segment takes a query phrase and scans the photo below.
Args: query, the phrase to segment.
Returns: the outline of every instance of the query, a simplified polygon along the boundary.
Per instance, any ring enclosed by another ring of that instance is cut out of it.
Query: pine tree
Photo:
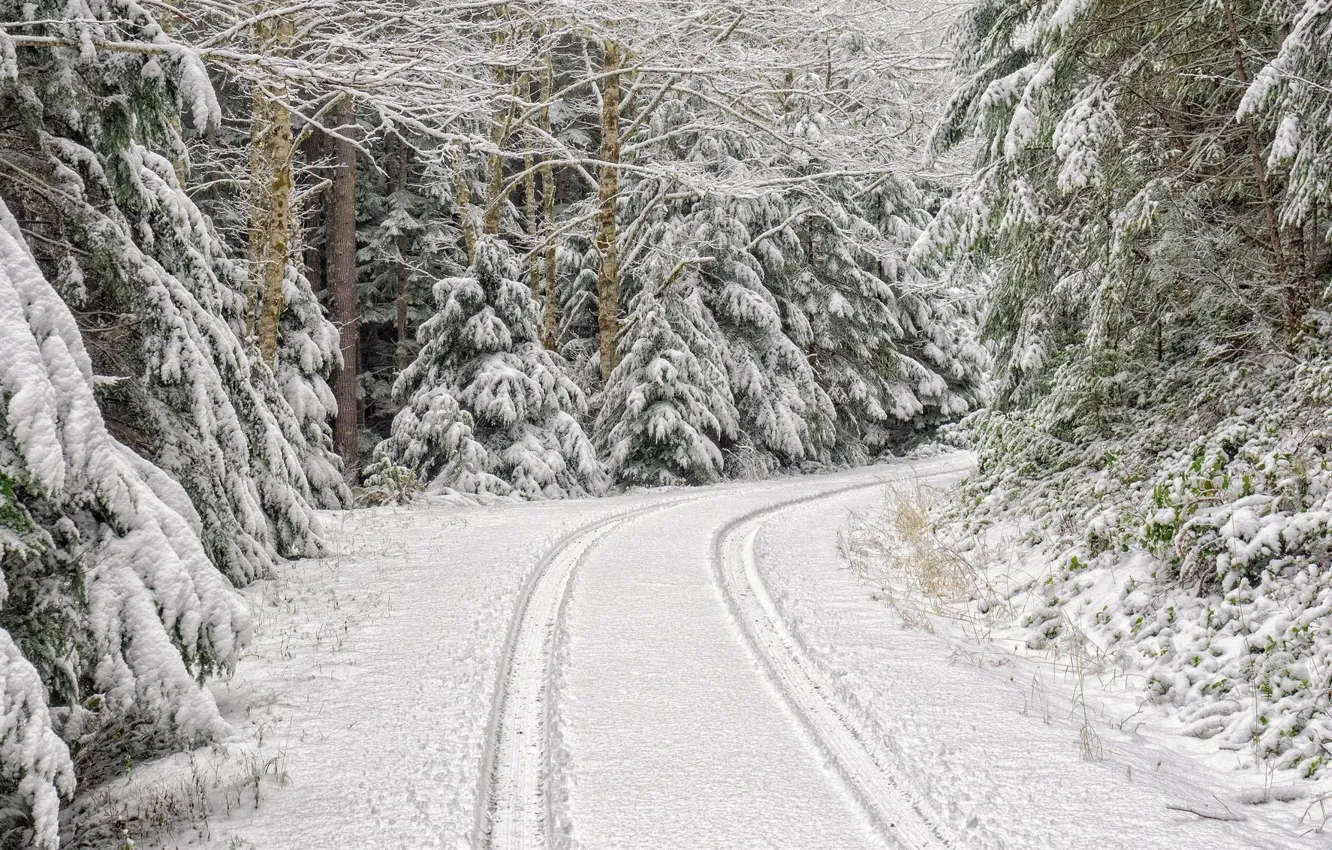
[[[602,493],[606,478],[578,419],[586,414],[586,398],[565,373],[563,364],[541,344],[537,307],[511,250],[495,237],[478,238],[475,260],[464,276],[439,281],[435,289],[437,313],[420,328],[421,354],[400,376],[394,392],[405,406],[394,422],[392,434],[376,451],[394,463],[412,467],[432,486],[468,492],[513,493],[525,498],[553,498]]]
[[[288,241],[291,247],[284,271],[276,356],[270,366],[280,392],[295,419],[279,414],[278,420],[304,471],[313,506],[334,510],[351,504],[352,495],[341,473],[341,460],[333,448],[331,421],[336,406],[329,381],[341,361],[337,330],[329,319],[316,291],[325,271],[317,245],[312,251],[306,228],[297,223]],[[225,121],[214,134],[190,140],[191,171],[203,185],[190,187],[191,198],[224,244],[227,256],[238,257],[247,252],[246,203],[230,175],[233,161],[244,157],[251,138]],[[307,188],[319,180],[319,147],[307,142],[298,148],[293,168]],[[253,348],[258,321],[251,301],[246,304],[244,317],[228,313],[229,322],[237,336]],[[226,113],[244,112],[249,108],[233,90],[220,104]],[[268,392],[266,379],[253,380],[262,391]],[[235,287],[235,272],[228,272],[229,283]]]
[[[754,252],[771,265],[772,288],[784,302],[783,314],[791,339],[808,352],[820,386],[826,391],[837,414],[835,455],[844,461],[859,462],[910,443],[913,438],[980,406],[986,357],[975,341],[974,295],[968,302],[963,289],[909,261],[908,254],[926,220],[924,194],[909,181],[888,177],[867,191],[851,181],[831,180],[820,185],[817,197],[792,199],[791,203],[816,211],[789,217],[789,224],[757,245]]]
[[[759,474],[808,462],[859,462],[904,446],[974,408],[981,401],[986,357],[975,341],[976,307],[965,287],[933,280],[907,256],[927,217],[928,195],[907,177],[888,174],[868,179],[822,176],[830,167],[818,158],[820,141],[845,143],[853,131],[834,124],[813,107],[844,96],[840,90],[826,91],[824,82],[788,80],[788,90],[813,87],[815,93],[798,100],[788,93],[773,104],[774,124],[795,142],[790,150],[766,148],[744,132],[699,131],[702,110],[687,91],[665,101],[652,119],[652,132],[671,140],[656,154],[658,167],[690,168],[710,190],[682,199],[664,179],[633,176],[619,213],[636,224],[641,248],[627,251],[626,291],[633,293],[643,275],[638,267],[671,256],[679,265],[667,274],[699,292],[717,334],[714,344],[725,358],[730,392],[740,416],[737,432],[726,448],[732,474]],[[763,168],[769,188],[751,189],[754,168]]]
[[[714,343],[725,365],[731,395],[740,416],[735,438],[728,446],[728,475],[757,476],[800,462],[826,460],[832,442],[834,411],[806,356],[787,333],[779,301],[749,243],[782,216],[781,200],[770,194],[758,198],[728,197],[720,193],[709,197],[679,200],[658,206],[643,238],[651,243],[653,252],[675,260],[676,267],[665,274],[687,289],[697,291],[716,331]],[[702,136],[682,144],[681,157],[702,164],[719,178],[740,165],[728,155],[727,140]],[[638,180],[626,205],[631,214],[661,190],[658,180]],[[640,285],[639,275],[629,273],[625,290],[632,298]]]
[[[620,344],[620,361],[607,384],[595,429],[612,477],[619,482],[643,485],[706,484],[722,479],[726,465],[721,446],[735,438],[739,417],[731,395],[722,354],[715,343],[718,333],[697,291],[690,291],[667,280],[659,294],[657,281],[645,287],[635,296]]]
[[[1143,549],[1162,561],[1159,579],[1233,586],[1256,580],[1273,557],[1290,566],[1323,558],[1323,532],[1293,532],[1274,547],[1248,537],[1258,529],[1274,541],[1277,533],[1256,522],[1248,532],[1227,521],[1245,500],[1277,499],[1283,506],[1264,522],[1314,529],[1322,508],[1314,486],[1293,497],[1268,471],[1277,455],[1304,469],[1326,468],[1325,451],[1306,441],[1308,407],[1290,398],[1315,398],[1327,345],[1328,236],[1316,224],[1327,202],[1302,181],[1298,147],[1305,108],[1317,113],[1318,60],[1287,78],[1313,33],[1317,10],[1233,0],[1187,8],[1049,2],[1021,6],[979,2],[964,22],[960,66],[966,73],[936,140],[944,148],[971,137],[980,141],[976,175],[924,233],[916,256],[943,255],[979,263],[990,278],[985,331],[997,355],[998,396],[993,407],[967,424],[986,473],[975,487],[995,506],[1034,509],[1054,529],[1097,529],[1076,544],[1083,559]]]
[[[827,45],[826,65],[817,72],[790,73],[776,101],[780,109],[773,121],[791,145],[770,155],[771,164],[796,181],[782,195],[778,220],[753,246],[781,306],[788,335],[808,354],[819,382],[836,410],[834,457],[845,462],[864,462],[870,457],[901,448],[978,405],[986,362],[974,339],[974,313],[959,308],[959,290],[908,257],[937,200],[937,190],[923,186],[909,174],[912,150],[896,140],[914,125],[913,83],[883,59],[898,47],[891,36],[871,29],[846,31]],[[865,146],[867,139],[879,148],[870,152],[869,161],[895,170],[870,176],[838,174],[834,161]]]

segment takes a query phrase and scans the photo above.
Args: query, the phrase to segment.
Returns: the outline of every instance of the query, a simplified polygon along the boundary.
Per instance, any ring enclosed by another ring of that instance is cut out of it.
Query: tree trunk
[[[407,307],[407,286],[409,274],[406,258],[410,250],[410,237],[406,234],[398,234],[396,241],[398,259],[395,265],[396,281],[396,290],[395,299],[397,332],[396,363],[399,373],[407,367],[408,344]],[[398,193],[405,193],[408,183],[410,158],[410,149],[404,140],[400,144],[398,167],[395,186]]]
[[[1243,122],[1250,154],[1251,166],[1261,199],[1264,221],[1267,230],[1274,274],[1286,298],[1287,328],[1289,333],[1292,287],[1279,227],[1276,205],[1266,168],[1262,148],[1252,116],[1246,116]],[[1248,89],[1250,82],[1245,65],[1235,17],[1233,0],[1223,0],[1222,5],[1238,81],[1242,89]]]
[[[524,158],[524,186],[526,221],[526,233],[529,245],[529,251],[536,252],[539,243],[540,227],[538,220],[535,159],[534,149],[538,140],[529,123],[527,132],[528,142],[525,147]],[[530,287],[533,300],[540,304],[541,274],[540,261],[534,252],[530,258]],[[525,74],[523,87],[525,96],[530,102],[533,91],[530,75]]]
[[[497,107],[492,116],[491,138],[494,148],[487,161],[487,181],[486,204],[483,216],[483,234],[493,236],[499,233],[503,203],[503,159],[500,152],[503,148],[509,136],[512,116],[512,104],[501,109]],[[495,76],[501,88],[506,84],[508,77],[507,70],[498,66],[495,70]]]
[[[331,139],[334,155],[334,170],[327,208],[326,250],[327,254],[327,281],[331,296],[333,321],[338,328],[343,365],[335,374],[333,390],[338,408],[334,425],[336,447],[343,460],[345,476],[350,483],[357,483],[359,472],[357,379],[359,370],[359,331],[357,311],[355,186],[356,182],[356,148],[348,140]],[[345,96],[334,109],[331,121],[338,132],[352,139],[356,133],[354,103]]]
[[[1293,341],[1300,331],[1312,301],[1312,296],[1315,286],[1316,276],[1303,226],[1291,225],[1287,228],[1291,250],[1291,260],[1290,279],[1287,285],[1285,303],[1285,330],[1288,341]]]
[[[544,346],[551,351],[556,348],[557,305],[556,300],[556,253],[555,242],[556,214],[555,210],[556,194],[554,170],[548,158],[543,160],[541,167],[542,183],[542,200],[544,219],[544,261],[545,289]],[[549,136],[551,129],[551,121],[549,105],[553,92],[553,61],[548,53],[545,70],[542,77],[541,94],[543,106],[540,112],[541,127],[544,135]]]
[[[323,233],[325,226],[326,191],[311,194],[304,217],[304,246],[303,265],[312,290],[317,296],[325,290],[325,262]],[[303,156],[307,164],[319,163],[324,155],[324,134],[313,131],[307,135],[302,145]],[[321,178],[314,176],[305,188],[318,183]]]
[[[452,183],[455,205],[458,211],[460,229],[469,265],[475,261],[477,236],[471,210],[471,186],[465,170],[465,158],[462,150],[457,150],[452,161]]]
[[[291,205],[293,190],[293,145],[291,116],[287,106],[289,91],[286,81],[279,76],[255,84],[252,95],[248,289],[251,322],[250,334],[256,338],[262,360],[272,366],[276,360],[279,324],[283,302],[283,286],[292,224]],[[269,56],[290,54],[294,29],[290,16],[279,16],[255,25],[254,36],[260,50]]]
[[[603,385],[608,380],[617,362],[616,346],[619,333],[619,275],[617,245],[616,206],[618,191],[620,152],[620,77],[621,59],[619,46],[608,40],[604,47],[602,99],[600,166],[597,225],[595,243],[600,259],[598,282],[598,331]]]

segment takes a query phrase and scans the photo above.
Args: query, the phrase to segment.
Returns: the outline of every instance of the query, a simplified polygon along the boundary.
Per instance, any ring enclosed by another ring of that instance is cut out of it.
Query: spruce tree
[[[735,438],[739,417],[731,395],[722,354],[716,343],[718,333],[698,292],[658,279],[643,287],[634,299],[620,344],[620,361],[607,383],[595,430],[612,478],[623,483],[643,485],[706,484],[722,479],[726,468],[721,446]]]
[[[1240,105],[1240,121],[1255,121],[1272,137],[1267,165],[1285,185],[1280,197],[1281,221],[1297,257],[1303,252],[1309,274],[1292,276],[1287,287],[1287,312],[1293,320],[1305,309],[1325,300],[1317,285],[1332,276],[1332,252],[1326,247],[1331,238],[1327,228],[1328,187],[1332,185],[1332,90],[1327,83],[1332,77],[1332,6],[1320,0],[1306,0],[1288,11],[1279,28],[1287,33],[1277,53],[1257,72]],[[1301,244],[1295,243],[1295,233],[1301,234]]]
[[[415,468],[422,479],[438,489],[513,494],[526,498],[559,498],[604,492],[606,482],[596,454],[579,421],[588,408],[583,393],[565,373],[563,362],[541,345],[538,309],[511,250],[497,237],[478,238],[475,260],[465,275],[440,281],[435,288],[437,311],[420,329],[421,354],[399,377],[394,393],[405,407],[395,419],[391,436],[376,451],[391,462]]]
[[[741,413],[740,438],[732,461],[739,475],[767,473],[783,466],[826,459],[833,440],[832,424],[835,414],[831,400],[818,382],[807,356],[786,334],[777,300],[766,282],[760,265],[748,247],[758,227],[774,218],[766,207],[771,200],[738,199],[730,202],[700,204],[680,222],[680,236],[712,261],[694,266],[681,277],[697,278],[724,342],[724,358],[737,408]]]

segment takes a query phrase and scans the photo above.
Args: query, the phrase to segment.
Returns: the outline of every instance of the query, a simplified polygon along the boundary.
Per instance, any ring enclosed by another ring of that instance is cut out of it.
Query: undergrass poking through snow
[[[942,534],[934,515],[940,493],[917,480],[886,488],[883,501],[876,510],[852,514],[839,542],[842,554],[858,577],[874,589],[874,596],[890,605],[906,627],[935,632],[933,619],[941,616],[957,624],[964,640],[974,643],[989,643],[996,629],[1015,621],[1017,596],[1005,563],[1016,554],[1011,543],[997,533],[958,544]],[[1106,754],[1095,726],[1087,695],[1087,676],[1105,670],[1108,661],[1078,624],[1062,611],[1058,614],[1058,628],[1047,630],[1054,639],[1041,644],[1049,668],[1072,678],[1070,714],[1078,721],[1080,754],[1085,761],[1101,761]],[[1039,674],[1033,680],[1030,696],[1030,710],[1049,721],[1051,707]],[[957,647],[954,658],[969,654],[963,647]]]
[[[840,552],[860,579],[874,588],[875,596],[891,605],[907,626],[933,632],[932,616],[944,616],[964,624],[979,637],[988,635],[989,628],[1007,607],[1005,595],[992,583],[986,566],[1000,558],[1002,547],[982,540],[964,549],[953,544],[939,534],[931,514],[935,492],[918,480],[885,487],[884,499],[878,509],[853,514],[839,540]]]

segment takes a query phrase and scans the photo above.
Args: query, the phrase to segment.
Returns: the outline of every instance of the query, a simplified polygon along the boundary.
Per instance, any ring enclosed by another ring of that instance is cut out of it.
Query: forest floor
[[[237,734],[227,745],[138,767],[115,791],[131,820],[157,820],[168,828],[138,838],[138,848],[497,848],[915,848],[1292,850],[1332,845],[1309,788],[1285,802],[1246,805],[1271,778],[1203,741],[1182,737],[1173,722],[1100,679],[941,624],[926,624],[885,603],[849,566],[839,544],[853,512],[876,511],[893,484],[945,486],[967,468],[969,457],[955,454],[830,474],[698,489],[645,491],[604,500],[524,504],[433,503],[327,515],[330,556],[287,565],[280,577],[247,591],[259,621],[257,640],[234,677],[211,687]]]

